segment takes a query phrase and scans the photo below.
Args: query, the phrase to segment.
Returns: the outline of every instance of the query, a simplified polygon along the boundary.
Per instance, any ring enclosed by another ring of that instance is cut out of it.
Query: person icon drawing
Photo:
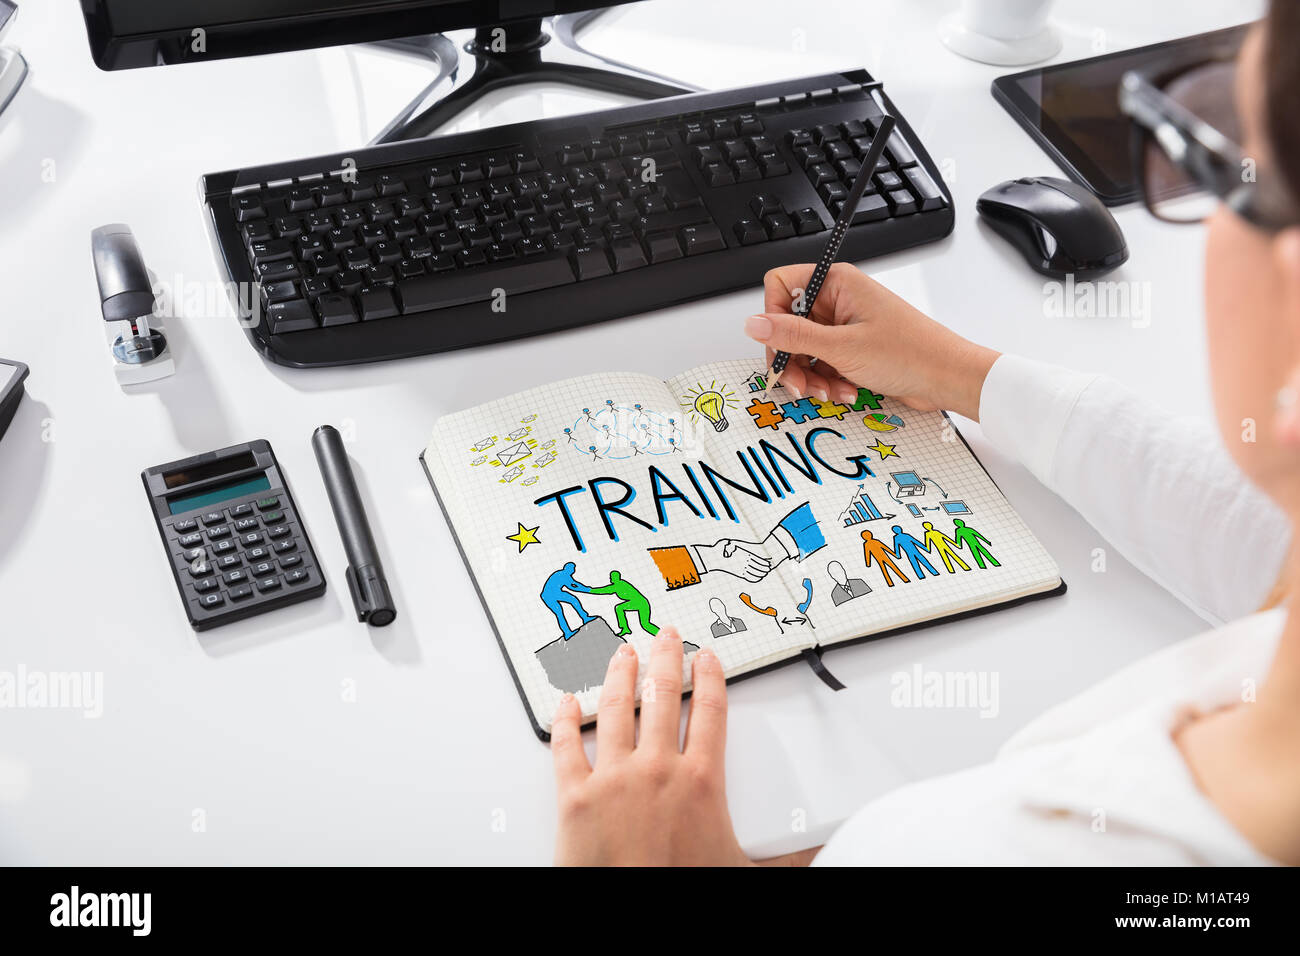
[[[569,562],[548,577],[541,590],[540,597],[545,606],[554,614],[560,627],[564,640],[568,640],[576,632],[569,625],[564,609],[566,605],[576,611],[583,625],[597,619],[588,613],[573,592],[592,593],[592,589],[576,580],[576,564]]]
[[[711,624],[711,633],[714,638],[719,638],[746,631],[747,627],[742,619],[728,615],[724,602],[720,599],[715,597],[709,601],[709,608],[717,620]]]
[[[616,636],[623,637],[632,633],[627,618],[629,612],[636,613],[641,629],[652,636],[658,634],[659,628],[650,621],[651,612],[648,600],[635,586],[623,579],[619,571],[611,571],[608,585],[587,589],[590,594],[612,594],[621,599],[614,609],[617,624],[619,629]]]
[[[863,541],[865,566],[870,567],[874,560],[880,569],[888,587],[896,586],[890,575],[891,570],[905,583],[910,583],[909,578],[895,565],[894,559],[900,557],[881,541],[875,538],[870,530],[862,530],[860,535]]]
[[[924,539],[927,545],[935,551],[942,560],[948,573],[955,574],[954,562],[964,570],[969,571],[971,569],[955,550],[956,542],[933,527],[931,522],[927,521],[922,523],[925,533]]]
[[[934,568],[926,559],[921,552],[928,553],[930,549],[928,545],[905,531],[898,525],[894,525],[891,530],[895,533],[893,551],[901,557],[906,556],[919,580],[924,579],[926,570],[932,576],[937,576],[937,572]]]
[[[976,530],[967,526],[962,519],[954,519],[954,540],[958,547],[967,547],[979,568],[985,569],[985,557],[995,567],[1000,567],[999,563],[986,548],[991,542]]]
[[[827,566],[827,572],[835,583],[831,593],[833,604],[837,606],[871,592],[871,588],[860,578],[849,578],[842,564],[838,561],[831,561]]]

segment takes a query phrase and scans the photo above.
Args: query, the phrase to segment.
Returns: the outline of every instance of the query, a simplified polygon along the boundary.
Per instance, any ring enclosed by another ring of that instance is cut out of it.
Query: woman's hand
[[[811,264],[793,265],[771,270],[765,277],[765,312],[748,318],[744,331],[766,347],[769,366],[777,349],[792,353],[792,358],[779,383],[798,394],[850,404],[856,397],[858,386],[866,386],[920,410],[947,409],[978,421],[980,394],[985,377],[999,353],[966,340],[910,305],[848,263],[832,265],[809,318],[792,314],[797,295],[801,295],[815,267]],[[820,360],[814,368],[807,367],[810,356]]]
[[[654,640],[642,693],[639,741],[636,734],[635,693],[638,660],[631,644],[624,644],[611,659],[602,691],[596,732],[597,758],[594,771],[587,759],[580,734],[580,707],[571,695],[562,702],[552,725],[552,747],[558,781],[559,827],[556,856],[557,865],[749,865],[736,839],[727,807],[724,786],[726,693],[722,665],[713,651],[702,649],[693,658],[693,690],[685,746],[678,747],[684,649],[676,630],[666,627]]]

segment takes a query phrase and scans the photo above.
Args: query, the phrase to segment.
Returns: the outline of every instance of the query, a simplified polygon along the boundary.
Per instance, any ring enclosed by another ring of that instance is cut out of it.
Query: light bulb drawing
[[[727,385],[711,381],[707,387],[702,383],[698,383],[682,396],[682,407],[688,409],[696,421],[701,419],[710,423],[718,433],[727,429],[729,422],[725,415],[726,409],[737,407],[738,403]]]

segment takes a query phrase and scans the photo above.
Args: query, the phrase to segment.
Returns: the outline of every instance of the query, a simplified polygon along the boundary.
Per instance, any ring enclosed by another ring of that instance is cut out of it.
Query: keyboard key
[[[230,553],[217,557],[214,562],[218,571],[224,571],[239,566],[242,562],[242,556],[236,553]]]
[[[197,532],[182,535],[178,540],[178,544],[183,548],[192,549],[201,545],[203,541],[202,533]]]
[[[223,556],[233,552],[236,547],[236,543],[231,539],[218,540],[212,544],[211,549],[214,555]]]
[[[193,582],[192,586],[195,592],[201,594],[217,589],[220,585],[215,577],[206,577]]]
[[[316,305],[322,327],[327,327],[353,323],[358,321],[358,314],[350,296],[335,293],[322,296],[318,299]]]
[[[364,292],[359,296],[360,312],[363,321],[368,321],[385,318],[394,317],[401,313],[397,305],[392,291],[386,288],[379,288]]]
[[[290,301],[278,302],[270,305],[267,310],[267,319],[271,333],[276,335],[293,333],[316,329],[318,325],[311,304],[304,299],[295,299]]]
[[[254,577],[259,577],[267,575],[273,572],[275,568],[272,560],[263,560],[250,564],[249,570]]]
[[[257,588],[259,592],[265,593],[279,589],[281,586],[279,578],[273,575],[259,579],[256,583]]]
[[[229,588],[227,593],[232,601],[238,601],[248,597],[254,592],[251,584],[245,583]]]
[[[265,217],[266,213],[260,197],[253,195],[242,195],[234,198],[232,202],[237,222],[241,223],[255,219]]]
[[[890,214],[890,206],[882,195],[865,195],[861,198],[850,225],[856,225],[886,219]]]
[[[887,150],[896,165],[902,167],[915,165],[917,160],[913,152],[896,129],[891,135],[889,139]]]
[[[597,247],[581,247],[575,249],[571,257],[572,264],[578,278],[583,281],[610,275],[613,270],[604,249]]]
[[[300,568],[295,568],[284,573],[284,581],[290,585],[295,585],[304,581],[309,577],[309,573],[306,569]]]
[[[736,222],[733,229],[742,245],[750,245],[766,241],[767,235],[760,222],[754,219],[746,218]]]
[[[232,585],[244,583],[249,577],[248,569],[236,568],[226,572],[223,576],[223,579],[227,585]]]
[[[905,169],[904,174],[916,195],[920,197],[920,208],[922,212],[929,211],[943,207],[946,201],[939,187],[922,167],[918,165]]]
[[[610,252],[614,262],[615,271],[620,273],[643,267],[649,264],[640,242],[633,238],[624,238],[610,243]]]
[[[886,194],[887,199],[890,210],[894,216],[901,216],[911,214],[919,211],[916,202],[909,191],[905,189],[899,189]]]
[[[196,519],[183,519],[172,523],[172,527],[175,532],[186,534],[195,530],[198,525]]]
[[[790,216],[783,213],[774,213],[762,218],[769,239],[773,240],[794,237],[796,233],[794,224]]]
[[[651,263],[657,263],[683,257],[684,251],[678,240],[677,235],[671,231],[665,232],[653,232],[645,235],[645,244]]]
[[[726,248],[726,242],[719,228],[711,223],[706,225],[688,226],[680,230],[679,237],[683,248],[687,256],[722,250]]]
[[[749,207],[755,216],[762,217],[772,213],[783,212],[782,200],[776,194],[757,194],[750,199]]]
[[[403,315],[489,300],[497,288],[505,289],[507,294],[518,294],[570,283],[576,279],[567,257],[552,255],[537,256],[460,272],[427,276],[399,283],[397,289]]]
[[[292,553],[281,557],[279,561],[281,569],[286,569],[298,566],[302,564],[302,557],[300,554]]]
[[[297,543],[294,539],[290,539],[277,541],[273,546],[273,551],[277,554],[285,554],[297,550]]]
[[[207,610],[211,610],[219,607],[225,603],[224,597],[217,589],[206,593],[201,594],[198,599],[200,606]]]

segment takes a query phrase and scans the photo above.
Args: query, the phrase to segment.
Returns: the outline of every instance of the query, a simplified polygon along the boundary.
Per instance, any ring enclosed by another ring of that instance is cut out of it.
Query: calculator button
[[[205,526],[210,526],[222,524],[225,520],[225,516],[223,512],[216,511],[203,514],[201,520]]]
[[[193,587],[196,593],[204,593],[212,590],[218,587],[218,583],[215,578],[204,578],[194,582]]]
[[[240,540],[245,547],[249,547],[260,544],[264,541],[263,536],[260,532],[250,532],[241,536]]]
[[[263,561],[256,564],[251,565],[251,571],[254,576],[260,576],[272,573],[276,569],[272,561]]]
[[[207,531],[207,536],[209,540],[215,540],[221,538],[228,537],[231,533],[229,525],[223,524],[215,526],[209,527]]]
[[[187,564],[192,564],[203,560],[206,555],[206,551],[201,547],[188,549],[181,554]]]
[[[277,524],[281,523],[286,519],[282,511],[272,511],[263,515],[263,521],[268,525]]]
[[[243,583],[247,581],[249,577],[248,570],[241,568],[236,568],[225,573],[223,578],[227,585],[233,585]]]
[[[256,503],[259,510],[264,511],[277,508],[279,505],[278,497],[272,496],[257,501]]]
[[[253,593],[253,589],[252,585],[248,583],[243,583],[230,588],[228,594],[232,600],[240,600],[249,596]]]
[[[301,582],[307,579],[309,575],[308,570],[303,568],[296,568],[286,572],[284,576],[286,583],[293,585]]]
[[[224,598],[220,591],[211,591],[211,592],[200,595],[198,599],[201,606],[208,609],[212,609],[218,607],[224,603]]]
[[[257,580],[257,587],[259,591],[266,592],[278,589],[280,586],[279,578],[274,575]]]
[[[202,544],[203,539],[202,534],[198,532],[184,535],[178,539],[179,545],[183,548],[192,548]]]
[[[252,505],[248,503],[242,503],[242,504],[235,506],[230,509],[231,516],[236,518],[252,514]]]
[[[246,550],[245,555],[250,562],[262,560],[271,556],[270,549],[264,546],[257,546]]]
[[[301,555],[295,554],[290,554],[280,559],[280,565],[282,569],[287,569],[301,564],[302,560]]]
[[[237,554],[226,554],[218,557],[215,563],[218,570],[226,571],[230,568],[239,566],[242,562],[242,557]]]
[[[297,546],[296,541],[292,539],[285,540],[276,542],[273,546],[274,551],[278,554],[284,554],[296,550]]]
[[[256,517],[240,518],[233,523],[237,532],[246,532],[258,528],[258,521]]]
[[[290,533],[290,528],[285,525],[279,525],[268,528],[266,532],[267,537],[271,539],[277,539]]]
[[[229,539],[216,541],[212,546],[212,550],[214,554],[221,555],[226,554],[234,550],[236,546],[234,541]]]
[[[201,561],[190,565],[188,569],[190,575],[194,578],[200,578],[212,575],[214,571],[210,564],[205,561]]]
[[[184,519],[179,521],[174,522],[172,526],[174,531],[180,534],[188,533],[196,530],[198,526],[196,519]]]

